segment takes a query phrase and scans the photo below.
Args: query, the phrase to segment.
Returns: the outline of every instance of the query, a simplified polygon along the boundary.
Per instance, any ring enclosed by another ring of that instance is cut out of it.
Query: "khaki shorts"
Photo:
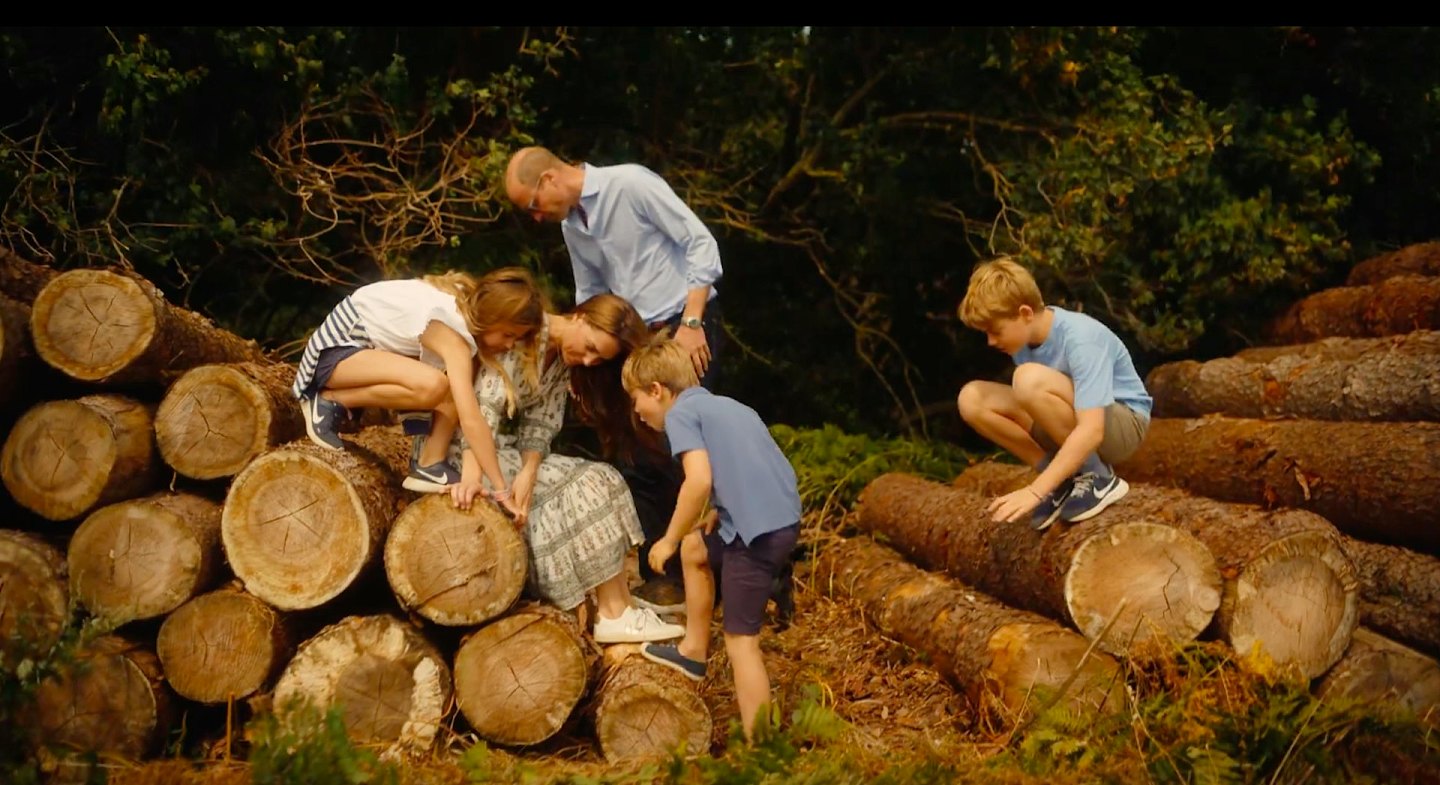
[[[1120,402],[1113,402],[1104,409],[1104,434],[1102,442],[1097,452],[1102,461],[1111,465],[1122,462],[1131,456],[1139,447],[1148,428],[1149,418]],[[1036,425],[1032,425],[1031,436],[1047,454],[1054,455],[1060,447]]]

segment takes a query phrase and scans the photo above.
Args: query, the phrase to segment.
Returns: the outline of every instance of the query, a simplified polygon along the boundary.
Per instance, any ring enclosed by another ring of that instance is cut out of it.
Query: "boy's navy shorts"
[[[703,535],[712,573],[716,578],[716,589],[722,603],[724,632],[734,635],[758,635],[763,625],[766,605],[771,596],[773,580],[785,568],[798,541],[799,523],[757,537],[748,547],[738,535],[732,543],[724,543],[716,532]]]

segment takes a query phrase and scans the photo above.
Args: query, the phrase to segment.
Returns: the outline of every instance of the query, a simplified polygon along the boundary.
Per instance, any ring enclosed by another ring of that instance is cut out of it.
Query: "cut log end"
[[[159,407],[155,424],[159,450],[165,462],[182,474],[197,479],[212,479],[235,475],[251,459],[267,449],[272,417],[269,398],[264,389],[253,379],[231,367],[216,365],[195,368],[181,376],[170,388]]]
[[[526,544],[512,522],[491,504],[477,504],[468,511],[457,510],[446,495],[429,495],[408,506],[397,519],[386,542],[385,565],[389,583],[402,605],[439,624],[455,625],[481,624],[500,615],[514,603],[524,586],[528,565]]]
[[[1090,642],[1072,631],[1050,624],[1017,623],[1001,627],[989,638],[988,647],[991,656],[989,700],[998,699],[1010,717],[1022,716],[1050,700],[1058,700],[1079,711],[1116,711],[1121,707],[1123,682],[1116,662],[1108,656],[1090,650]],[[1055,693],[1063,688],[1063,696]]]
[[[67,520],[77,517],[97,503],[110,478],[111,468],[115,465],[118,448],[110,423],[99,413],[79,401],[62,400],[43,403],[30,409],[13,426],[0,456],[5,485],[17,502],[51,520]]]
[[[74,378],[86,381],[100,381],[126,367],[148,349],[156,333],[157,319],[155,304],[135,280],[108,270],[71,270],[58,276],[39,293],[33,306],[31,325],[37,353],[49,364]]]
[[[1343,654],[1358,623],[1357,583],[1351,563],[1344,555],[1334,537],[1311,530],[1275,540],[1245,566],[1224,599],[1232,608],[1227,636],[1243,660],[1265,667],[1266,662],[1290,670],[1309,680],[1329,669]]]
[[[12,652],[23,647],[25,653],[41,653],[49,650],[58,639],[68,617],[68,595],[64,557],[59,551],[35,537],[18,532],[0,530],[0,651]]]
[[[527,745],[542,742],[560,729],[586,690],[591,669],[576,625],[557,611],[528,609],[515,612],[481,629],[466,639],[455,656],[456,701],[460,710],[479,735],[498,744]]]
[[[1440,722],[1440,664],[1436,660],[1364,628],[1358,628],[1344,656],[1321,681],[1317,691],[1323,697],[1341,697],[1373,704],[1382,707],[1397,707],[1433,722]]]
[[[1095,639],[1111,624],[1099,646],[1106,651],[1122,655],[1135,645],[1152,640],[1190,641],[1196,638],[1210,623],[1220,603],[1223,581],[1211,550],[1193,536],[1174,527],[1139,522],[1116,525],[1086,540],[1076,551],[1065,579],[1065,597],[1072,619],[1086,638]]]
[[[596,722],[596,734],[604,757],[608,762],[664,757],[682,748],[689,754],[708,752],[714,725],[710,713],[694,687],[672,670],[646,660],[638,654],[638,647],[625,646],[618,656],[607,649],[606,660],[619,661],[609,667],[605,681],[599,686]]]
[[[168,699],[159,680],[159,670],[153,654],[133,647],[120,639],[106,636],[92,642],[73,665],[60,674],[41,683],[34,698],[39,739],[48,746],[135,759],[142,757],[156,745],[167,721]]]
[[[168,681],[180,696],[202,703],[220,703],[249,696],[263,689],[289,651],[279,630],[280,615],[257,598],[243,592],[222,590],[199,596],[181,606],[165,619],[157,637],[157,652]]]

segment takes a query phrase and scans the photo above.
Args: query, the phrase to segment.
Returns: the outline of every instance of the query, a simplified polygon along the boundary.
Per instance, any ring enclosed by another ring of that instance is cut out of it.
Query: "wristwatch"
[[[703,328],[703,320],[699,317],[690,316],[692,317],[683,317],[680,321],[680,325],[684,327],[698,329]]]

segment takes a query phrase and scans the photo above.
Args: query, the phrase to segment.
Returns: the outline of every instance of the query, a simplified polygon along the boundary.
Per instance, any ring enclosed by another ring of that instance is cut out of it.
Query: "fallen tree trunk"
[[[1353,568],[1341,549],[1335,528],[1316,515],[1296,510],[1268,512],[1252,506],[1222,503],[1163,488],[1133,485],[1127,497],[1101,515],[1077,524],[1059,524],[1040,536],[1023,523],[997,524],[989,521],[987,497],[900,474],[886,474],[871,482],[862,493],[859,526],[882,535],[919,564],[942,569],[1009,604],[1042,611],[1052,603],[1057,576],[1074,569],[1064,556],[1077,550],[1079,543],[1129,521],[1177,528],[1207,546],[1225,579],[1215,618],[1217,633],[1244,656],[1258,650],[1283,668],[1291,668],[1308,678],[1323,672],[1340,657],[1356,624],[1357,594]],[[1188,586],[1209,587],[1185,574],[1185,564],[1172,565],[1148,555],[1137,579],[1126,577],[1115,567],[1089,572],[1095,596],[1114,598],[1116,590],[1145,606],[1162,609],[1176,584],[1177,602],[1209,599]],[[1151,573],[1176,573],[1169,583],[1160,583]],[[1066,578],[1067,591],[1073,598],[1077,579]],[[1110,565],[1121,565],[1126,545],[1120,544],[1120,554]],[[1134,590],[1115,589],[1134,580]]]
[[[468,512],[456,509],[448,494],[431,494],[407,506],[393,524],[385,543],[385,569],[389,583],[401,605],[438,624],[454,626],[481,624],[500,615],[516,601],[524,587],[528,568],[527,545],[513,522],[491,503],[477,502]]]
[[[383,746],[385,752],[422,752],[432,747],[452,694],[451,674],[442,657],[413,625],[390,615],[349,617],[322,630],[302,644],[276,683],[273,706],[282,716],[292,710],[297,701],[308,701],[323,712],[334,706],[340,710],[348,737],[355,743]]]
[[[1347,286],[1360,286],[1374,284],[1394,277],[1415,275],[1424,276],[1440,276],[1440,242],[1428,242],[1410,245],[1395,251],[1370,258],[1360,262],[1351,269],[1346,281]]]
[[[1073,709],[1117,711],[1123,709],[1122,682],[1115,660],[1098,650],[1085,655],[1090,644],[1081,636],[1044,617],[1009,607],[979,591],[908,564],[896,552],[858,536],[822,548],[816,559],[814,574],[819,585],[834,595],[852,597],[862,605],[866,617],[879,631],[926,655],[928,663],[966,692],[976,707],[1016,720],[1055,696],[1044,694],[1065,687],[1064,699]]]
[[[1405,548],[1368,542],[1341,535],[1340,540],[1342,550],[1353,565],[1359,592],[1359,623],[1376,631],[1432,655],[1440,655],[1440,629],[1434,622],[1440,618],[1440,560]],[[954,482],[954,487],[972,491],[990,497],[1005,494],[1028,485],[1036,477],[1033,471],[1022,465],[984,461],[967,468]]]
[[[1176,486],[1214,499],[1304,509],[1325,517],[1342,531],[1360,539],[1390,543],[1433,554],[1440,553],[1440,529],[1433,524],[1440,516],[1440,423],[1359,423],[1312,421],[1269,421],[1215,417],[1188,420],[1154,419],[1140,449],[1116,470],[1127,479]]]
[[[0,295],[0,414],[24,400],[26,389],[21,380],[32,377],[38,363],[29,334],[29,308],[18,302]]]
[[[33,302],[40,292],[59,272],[55,268],[35,263],[21,257],[8,248],[0,247],[0,293],[24,304],[28,305]]]
[[[72,662],[62,665],[59,673],[43,681],[35,692],[34,721],[42,767],[54,771],[65,781],[84,781],[96,758],[135,761],[156,750],[168,732],[173,702],[154,654],[133,642],[114,636],[104,636],[89,643]]]
[[[1434,723],[1440,721],[1440,662],[1364,628],[1358,628],[1346,654],[1319,682],[1316,692],[1323,698],[1341,697],[1366,702],[1383,711],[1398,708]]]
[[[78,528],[69,542],[67,558],[72,595],[83,607],[112,628],[131,621],[163,616],[214,584],[224,567],[220,546],[220,506],[206,498],[184,493],[163,492],[144,498],[121,502],[95,510]]]
[[[1057,527],[1050,536],[1039,536],[1026,523],[992,524],[986,511],[990,498],[904,475],[890,474],[873,481],[863,492],[858,522],[862,528],[883,536],[925,568],[945,571],[1006,603],[1056,619],[1071,620],[1086,637],[1094,639],[1119,611],[1120,615],[1099,648],[1110,653],[1125,653],[1137,644],[1154,639],[1191,641],[1209,626],[1221,600],[1222,579],[1211,551],[1190,533],[1126,512],[1104,514],[1082,525]]]
[[[11,530],[0,530],[0,651],[8,662],[17,662],[27,657],[38,657],[48,652],[58,639],[69,618],[69,598],[65,559],[60,551],[33,535]]]
[[[166,463],[185,476],[205,480],[234,476],[254,457],[281,444],[306,437],[302,415],[290,389],[296,370],[289,364],[241,363],[230,365],[204,365],[185,372],[170,387],[159,405],[155,422],[158,449]]]
[[[1234,417],[1270,418],[1279,417],[1355,421],[1440,421],[1440,331],[1419,331],[1402,336],[1374,339],[1330,339],[1321,343],[1291,347],[1295,351],[1262,361],[1226,357],[1206,362],[1184,361],[1160,365],[1147,376],[1146,386],[1155,400],[1155,417],[1185,417],[1219,413]]]
[[[1440,329],[1440,277],[1400,276],[1369,285],[1333,288],[1315,293],[1294,304],[1265,331],[1270,343],[1290,344],[1307,342],[1329,337],[1377,337],[1407,333],[1416,330]]]
[[[77,269],[55,276],[36,297],[32,307],[31,330],[38,355],[53,367],[76,379],[89,382],[140,384],[167,384],[175,374],[203,364],[266,361],[258,345],[222,329],[200,315],[168,303],[156,287],[141,277],[103,270]]]
[[[282,610],[300,610],[323,605],[352,585],[364,570],[379,563],[385,538],[403,500],[401,481],[410,456],[410,441],[395,427],[376,427],[361,432],[347,451],[332,451],[306,441],[293,442],[254,458],[232,481],[221,516],[223,549],[234,573],[254,595]]]
[[[666,757],[682,749],[686,755],[709,754],[714,720],[694,685],[672,669],[649,661],[642,656],[638,645],[623,644],[605,648],[604,674],[597,686],[594,702],[596,736],[603,756],[609,763]]]
[[[158,481],[158,462],[155,458],[152,407],[132,399],[115,395],[92,395],[73,400],[51,401],[32,406],[13,426],[0,452],[0,476],[14,500],[47,519],[58,521],[75,519],[102,505],[138,496],[152,489]]]
[[[193,598],[165,618],[157,636],[157,653],[168,682],[179,696],[201,703],[217,704],[248,697],[266,688],[290,659],[294,651],[294,627],[289,617],[237,587],[227,587]]]
[[[532,745],[550,738],[563,726],[587,689],[596,661],[573,616],[546,605],[531,602],[470,634],[462,643],[454,659],[456,705],[479,736],[492,742],[509,745]]]

